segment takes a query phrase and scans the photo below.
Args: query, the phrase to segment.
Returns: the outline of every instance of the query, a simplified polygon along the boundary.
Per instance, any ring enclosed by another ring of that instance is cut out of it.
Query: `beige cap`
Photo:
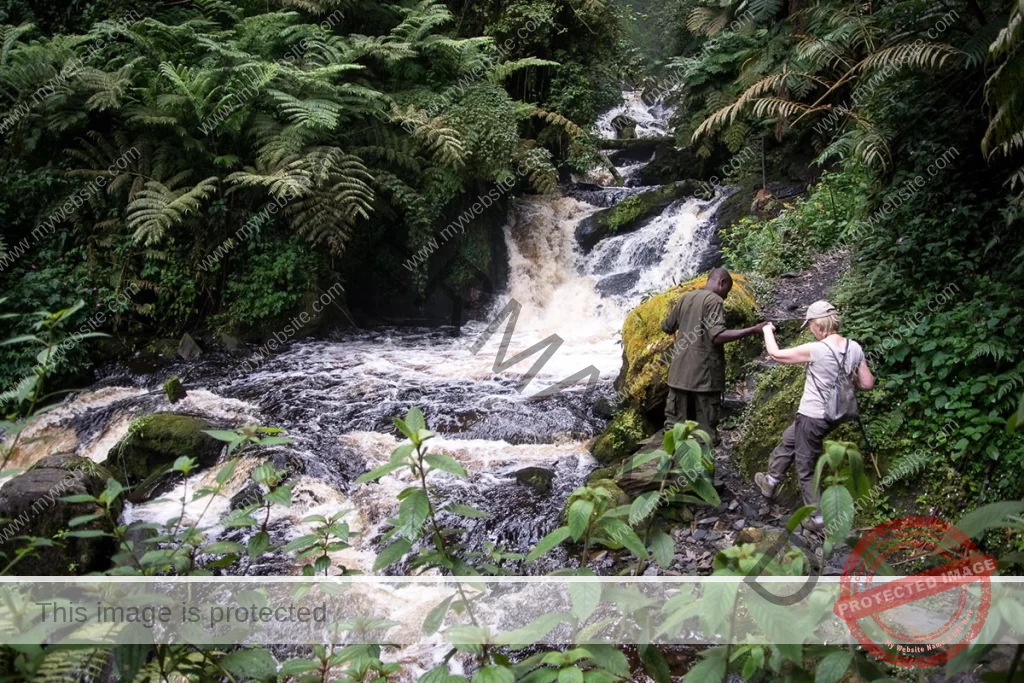
[[[830,303],[824,300],[819,300],[808,306],[805,316],[805,320],[801,328],[802,329],[808,325],[810,321],[838,313],[838,310]]]

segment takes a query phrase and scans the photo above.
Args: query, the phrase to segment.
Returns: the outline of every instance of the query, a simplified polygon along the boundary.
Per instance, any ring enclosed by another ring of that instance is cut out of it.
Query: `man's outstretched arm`
[[[717,345],[721,345],[747,337],[759,333],[767,323],[762,322],[748,328],[732,330],[726,330],[718,334],[713,338],[713,342]]]

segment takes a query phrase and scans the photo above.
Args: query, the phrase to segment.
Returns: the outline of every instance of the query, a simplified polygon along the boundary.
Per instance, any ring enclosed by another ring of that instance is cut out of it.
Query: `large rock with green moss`
[[[647,422],[639,411],[634,408],[627,408],[616,414],[604,432],[596,438],[591,448],[591,452],[601,465],[606,465],[619,463],[636,451],[641,442],[653,431],[652,426]]]
[[[607,237],[628,232],[638,227],[641,221],[654,215],[676,200],[695,194],[698,185],[690,180],[666,185],[653,190],[628,197],[611,208],[603,209],[582,220],[576,228],[575,237],[583,252],[589,252],[598,242]]]
[[[10,537],[7,562],[13,559],[17,541],[12,537],[25,536],[52,539],[64,530],[111,532],[111,524],[105,514],[70,528],[69,524],[74,518],[103,513],[103,507],[91,502],[72,503],[61,500],[66,497],[86,494],[97,497],[105,488],[111,472],[87,458],[66,454],[54,454],[43,458],[27,471],[6,482],[0,490],[0,517],[10,521],[0,526],[0,533]],[[41,546],[18,562],[12,569],[12,574],[26,576],[66,576],[101,571],[108,567],[115,548],[114,540],[109,535],[86,539],[72,536],[58,539],[54,545]],[[113,520],[120,514],[121,505],[119,501],[111,509]]]
[[[132,422],[127,435],[110,451],[104,465],[117,474],[129,486],[137,486],[148,480],[152,481],[161,474],[169,470],[174,461],[183,456],[191,457],[197,461],[200,467],[209,467],[217,462],[224,444],[203,432],[213,427],[207,421],[197,417],[170,413],[159,413],[145,416]]]
[[[627,314],[622,328],[623,366],[615,386],[624,405],[639,411],[655,425],[663,419],[664,404],[667,393],[667,376],[671,360],[669,354],[674,338],[661,330],[661,324],[670,310],[685,293],[703,287],[707,281],[707,275],[702,275],[649,298]],[[752,325],[757,321],[756,304],[743,276],[733,273],[734,286],[725,303],[729,327],[740,327]],[[739,377],[741,367],[750,360],[749,349],[736,344],[726,345],[727,376]]]

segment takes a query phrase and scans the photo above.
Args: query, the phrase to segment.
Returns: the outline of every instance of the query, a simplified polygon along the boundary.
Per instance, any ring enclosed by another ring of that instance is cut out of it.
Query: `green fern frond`
[[[23,23],[17,26],[6,25],[0,26],[0,67],[7,66],[11,52],[16,46],[23,45],[20,40],[22,36],[28,34],[35,28],[33,24],[29,23]]]
[[[198,213],[204,200],[216,192],[218,178],[214,176],[204,179],[194,186],[176,191],[159,181],[149,181],[145,183],[144,188],[128,206],[127,227],[134,231],[133,236],[134,241],[149,246],[159,243],[170,229],[182,223],[188,215]]]
[[[950,45],[937,43],[903,43],[881,49],[871,54],[856,65],[853,70],[863,72],[888,68],[900,68],[906,66],[923,69],[937,69],[943,67],[951,57],[965,57],[962,51]]]
[[[518,71],[522,69],[532,67],[559,66],[558,62],[530,57],[513,61],[500,63],[491,68],[486,77],[492,82],[497,83],[502,81]]]
[[[343,108],[339,102],[323,99],[310,99],[302,100],[288,93],[272,89],[269,93],[277,103],[279,110],[289,123],[295,126],[330,131],[337,127]]]
[[[48,650],[33,678],[34,683],[78,683],[82,681],[102,679],[107,662],[114,651],[110,648],[58,646]]]
[[[237,6],[226,0],[194,0],[195,6],[200,9],[204,16],[211,20],[220,22],[227,26],[236,24],[244,17],[244,11]]]

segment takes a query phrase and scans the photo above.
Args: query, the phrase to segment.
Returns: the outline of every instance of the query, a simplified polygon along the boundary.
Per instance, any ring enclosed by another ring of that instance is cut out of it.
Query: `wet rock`
[[[708,534],[707,530],[703,529],[697,529],[692,532],[692,538],[699,541],[705,538]]]
[[[720,540],[724,535],[720,532],[714,531],[709,533],[705,538],[705,542],[712,542]]]
[[[618,472],[618,467],[613,466],[596,469],[588,476],[586,482],[588,486],[592,485],[596,482],[604,479],[613,480]]]
[[[733,523],[732,528],[738,531],[744,528],[746,524],[746,519],[738,519]]]
[[[593,403],[592,406],[593,411],[596,416],[606,419],[612,419],[615,414],[615,407],[610,399],[602,396],[597,398]]]
[[[659,213],[672,202],[694,193],[695,185],[690,180],[661,186],[657,189],[632,195],[624,199],[614,206],[597,212],[579,222],[574,235],[583,253],[588,253],[604,238],[633,231],[640,226],[643,221]]]
[[[617,139],[633,139],[637,138],[637,121],[631,117],[620,114],[612,119],[611,124],[616,133]]]
[[[262,486],[255,481],[249,480],[244,487],[231,497],[229,507],[232,511],[246,508],[252,505],[259,505],[263,503],[265,493]]]
[[[735,499],[734,499],[729,503],[728,508],[730,511],[734,511],[738,506],[739,508],[739,501]]]
[[[758,528],[748,527],[739,531],[736,536],[735,542],[738,544],[754,544],[759,552],[767,552],[773,545],[777,543],[780,537],[786,534],[784,530],[771,527],[766,527]]]
[[[192,361],[196,360],[201,356],[202,352],[195,340],[186,332],[181,339],[176,352],[179,357],[186,361]]]
[[[740,506],[740,511],[746,518],[755,520],[759,519],[760,515],[757,509],[756,509],[751,505],[745,502],[741,501]]]
[[[165,484],[163,475],[168,472],[176,459],[185,455],[196,460],[199,467],[209,467],[217,462],[224,443],[202,432],[212,427],[207,421],[196,417],[171,413],[159,413],[145,416],[133,421],[126,436],[111,449],[104,464],[109,470],[117,474],[127,485],[146,489],[150,492],[155,492]]]
[[[700,520],[696,523],[701,526],[709,526],[713,524],[719,520],[719,517],[715,516],[711,516]]]
[[[619,295],[628,293],[640,279],[641,275],[641,271],[635,270],[609,276],[601,279],[596,283],[595,287],[598,292],[605,296]]]
[[[163,386],[166,397],[172,405],[187,397],[187,392],[178,376],[174,375],[167,380]]]
[[[236,337],[226,334],[220,334],[219,341],[223,347],[230,352],[234,352],[244,350],[244,344]]]
[[[515,478],[519,484],[531,488],[537,495],[542,495],[550,492],[555,474],[552,470],[539,467],[528,467],[515,472]]]
[[[68,528],[68,523],[76,517],[98,513],[103,509],[95,503],[69,503],[62,501],[61,497],[86,494],[97,496],[105,489],[111,472],[88,459],[68,454],[55,454],[44,457],[26,472],[6,482],[0,490],[0,517],[16,520],[17,528],[0,527],[0,533],[49,539]],[[28,576],[69,576],[104,570],[108,567],[115,548],[114,540],[108,537],[90,538],[67,537],[60,541],[61,545],[41,547],[17,563],[13,569],[14,574]],[[80,531],[111,531],[109,522],[103,517],[73,527]],[[112,510],[115,518],[121,513],[120,501]],[[11,540],[12,548],[17,541]]]
[[[749,527],[740,530],[736,537],[737,543],[756,544],[760,542],[764,537],[763,530],[758,528]]]
[[[650,427],[639,412],[634,409],[628,408],[617,413],[605,429],[594,441],[590,448],[591,452],[600,464],[606,465],[618,464],[637,451],[641,441]]]

